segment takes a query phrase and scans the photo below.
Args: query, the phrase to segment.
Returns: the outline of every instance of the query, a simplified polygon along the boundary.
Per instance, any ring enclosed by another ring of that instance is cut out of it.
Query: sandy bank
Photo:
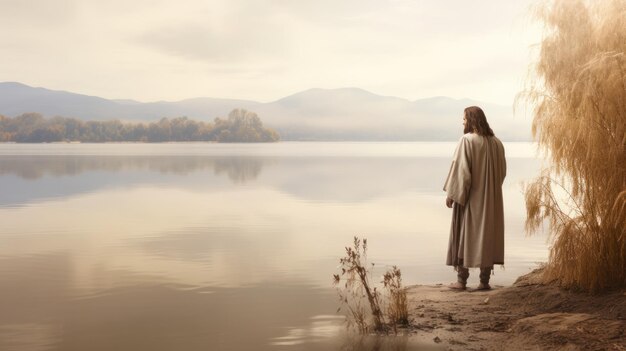
[[[564,290],[552,285],[539,284],[540,269],[521,277],[510,287],[495,286],[491,291],[453,291],[442,285],[417,285],[408,287],[409,309],[416,338],[435,346],[451,350],[626,350],[626,294],[624,290],[595,295]]]

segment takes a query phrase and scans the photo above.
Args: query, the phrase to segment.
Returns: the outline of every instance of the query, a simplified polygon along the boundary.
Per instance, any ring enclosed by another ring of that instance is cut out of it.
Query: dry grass
[[[537,15],[545,25],[545,33],[541,43],[539,55],[529,87],[520,97],[534,106],[533,134],[540,146],[549,156],[551,163],[534,182],[526,187],[527,231],[533,234],[548,220],[553,243],[545,275],[546,279],[559,281],[563,286],[581,288],[587,291],[595,292],[626,285],[626,6],[626,0],[559,0],[543,2],[537,9]]]
[[[393,267],[383,275],[383,285],[387,294],[386,315],[390,325],[394,328],[394,332],[398,332],[396,329],[398,325],[405,326],[409,325],[407,300],[406,291],[402,286],[401,270],[395,266],[391,266]]]
[[[346,255],[340,259],[341,274],[334,274],[334,283],[337,287],[340,301],[342,306],[338,309],[338,313],[342,308],[346,311],[348,327],[354,327],[360,334],[398,332],[398,326],[409,326],[406,291],[402,286],[401,272],[395,265],[383,275],[383,282],[384,294],[381,294],[378,288],[374,286],[371,280],[374,264],[367,264],[367,239],[361,239],[354,237],[353,247],[345,247]]]

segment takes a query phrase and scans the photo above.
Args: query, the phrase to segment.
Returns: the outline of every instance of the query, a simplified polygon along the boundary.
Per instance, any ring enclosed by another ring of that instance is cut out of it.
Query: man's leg
[[[461,266],[458,266],[458,275],[457,273],[458,283],[459,283],[464,286],[466,286],[468,277],[469,277],[469,269],[465,267]]]
[[[460,265],[458,266],[456,266],[456,267],[458,274],[457,273],[458,281],[455,283],[453,283],[448,286],[450,289],[457,290],[465,290],[468,277],[469,277],[469,269],[464,267]]]
[[[478,287],[478,289],[483,290],[491,289],[490,288],[489,282],[491,273],[493,269],[493,267],[481,267],[480,270],[480,283]]]

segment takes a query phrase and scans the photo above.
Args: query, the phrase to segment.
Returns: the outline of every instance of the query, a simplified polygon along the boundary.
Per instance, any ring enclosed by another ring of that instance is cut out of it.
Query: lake
[[[394,341],[392,345],[372,343],[354,347],[354,341],[345,333],[332,281],[340,257],[355,235],[369,239],[368,256],[380,272],[392,264],[400,267],[405,285],[447,283],[457,279],[453,268],[445,266],[451,211],[445,207],[445,194],[442,190],[456,142],[283,142],[272,144],[0,144],[0,350],[235,350],[420,349],[407,340]],[[524,230],[525,210],[521,183],[537,175],[541,164],[531,143],[505,143],[508,171],[503,189],[505,204],[505,268],[496,267],[492,285],[507,285],[548,257],[545,235],[526,237]],[[477,270],[471,270],[469,285],[478,284]]]

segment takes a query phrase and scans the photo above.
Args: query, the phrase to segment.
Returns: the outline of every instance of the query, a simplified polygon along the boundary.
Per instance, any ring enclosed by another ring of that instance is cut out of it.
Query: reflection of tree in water
[[[262,161],[257,158],[224,158],[215,160],[214,168],[215,174],[220,175],[218,174],[226,173],[229,179],[235,183],[240,184],[246,183],[248,181],[256,179],[260,173],[262,168]]]
[[[340,350],[345,351],[405,351],[415,349],[423,349],[423,345],[410,344],[409,341],[408,336],[405,335],[385,336],[367,335],[367,336],[352,334],[347,334],[341,346]]]
[[[74,176],[85,172],[96,171],[116,172],[138,170],[146,170],[166,174],[186,175],[191,173],[212,168],[217,175],[225,173],[232,182],[240,184],[256,179],[261,172],[265,160],[261,158],[245,157],[211,157],[189,156],[7,156],[0,158],[0,175],[11,174],[21,178],[34,180],[46,176]]]

